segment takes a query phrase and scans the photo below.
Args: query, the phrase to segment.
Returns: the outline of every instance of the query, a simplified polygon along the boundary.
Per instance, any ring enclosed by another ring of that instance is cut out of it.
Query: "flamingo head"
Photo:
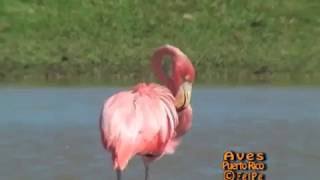
[[[173,77],[172,78],[175,85],[173,86],[175,87],[173,91],[175,96],[175,106],[178,111],[180,111],[190,105],[192,92],[192,85],[195,79],[195,70],[191,62],[188,58],[188,57],[183,54],[180,55],[182,56],[177,56],[175,61]]]

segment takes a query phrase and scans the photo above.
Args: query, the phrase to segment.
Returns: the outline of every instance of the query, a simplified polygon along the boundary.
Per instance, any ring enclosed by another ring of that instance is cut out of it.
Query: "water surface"
[[[192,102],[194,115],[192,131],[186,135],[182,144],[174,155],[167,156],[151,165],[150,180],[173,180],[196,179],[205,180],[222,179],[222,172],[219,167],[225,150],[245,151],[265,151],[268,156],[268,169],[266,173],[268,179],[288,179],[292,180],[311,179],[317,179],[320,157],[320,147],[319,143],[320,133],[320,88],[278,87],[219,87],[203,88],[198,87],[194,89]],[[111,180],[116,178],[112,169],[109,155],[105,152],[100,144],[98,128],[98,117],[101,105],[106,98],[122,88],[95,87],[91,88],[24,88],[0,87],[0,180],[7,180]],[[135,158],[129,165],[122,179],[139,180],[143,179],[144,168],[140,158]]]

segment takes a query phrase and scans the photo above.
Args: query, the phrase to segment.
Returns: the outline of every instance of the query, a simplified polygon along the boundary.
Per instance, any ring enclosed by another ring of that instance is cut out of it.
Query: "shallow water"
[[[225,87],[203,88],[194,88],[192,104],[194,111],[193,129],[185,136],[182,144],[174,155],[167,156],[151,165],[150,180],[171,180],[198,179],[202,180],[223,179],[220,163],[225,150],[246,151],[262,151],[267,153],[268,157],[266,174],[268,179],[288,179],[292,180],[309,179],[317,179],[317,172],[319,168],[320,150],[319,140],[320,136],[320,88],[296,87],[285,88],[263,87]],[[100,180],[115,179],[115,175],[111,168],[110,158],[105,152],[100,144],[98,128],[98,116],[101,105],[106,97],[119,90],[118,88],[13,88],[1,87],[0,95],[0,180],[87,180],[91,179]],[[139,180],[143,179],[144,168],[140,158],[135,158],[129,165],[122,179]]]

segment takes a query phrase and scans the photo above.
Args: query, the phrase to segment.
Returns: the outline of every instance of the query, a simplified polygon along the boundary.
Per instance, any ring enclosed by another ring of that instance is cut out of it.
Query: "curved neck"
[[[175,75],[175,69],[177,56],[179,55],[178,49],[169,45],[165,45],[157,49],[154,53],[151,59],[151,66],[153,71],[155,75],[163,84],[169,88],[174,95],[175,95],[176,91],[176,85],[173,79],[173,78]],[[164,56],[169,56],[171,57],[172,65],[172,77],[169,77],[167,76],[162,68],[162,61],[164,60]]]

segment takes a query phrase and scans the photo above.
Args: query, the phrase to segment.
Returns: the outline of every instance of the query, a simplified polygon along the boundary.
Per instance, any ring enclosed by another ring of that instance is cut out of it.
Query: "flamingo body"
[[[175,128],[178,127],[178,115],[173,104],[174,98],[169,90],[165,87],[155,84],[146,84],[142,83],[139,84],[131,90],[117,93],[108,99],[105,103],[102,110],[100,124],[102,141],[105,148],[112,153],[113,163],[113,168],[123,170],[126,166],[129,160],[135,155],[153,155],[145,158],[144,161],[151,161],[167,153],[173,153],[175,148],[178,143],[176,136]],[[185,123],[190,125],[190,122]]]

